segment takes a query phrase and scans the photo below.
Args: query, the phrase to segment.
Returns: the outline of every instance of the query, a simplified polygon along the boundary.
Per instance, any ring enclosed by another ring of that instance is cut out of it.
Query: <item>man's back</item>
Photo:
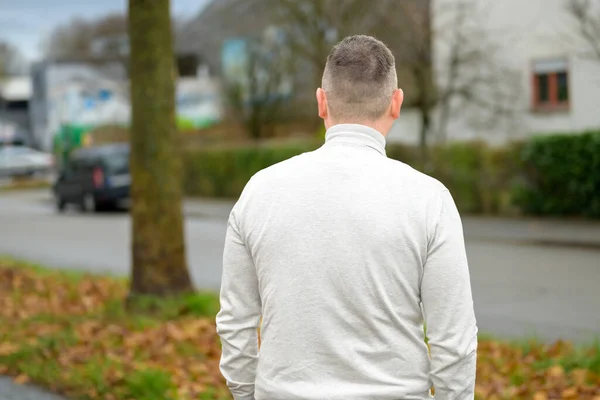
[[[427,348],[424,342],[422,305],[438,322],[431,351],[440,351],[440,385],[445,384],[444,374],[470,374],[474,364],[476,333],[460,222],[450,195],[441,183],[385,156],[385,138],[376,131],[361,125],[339,125],[329,130],[326,144],[317,151],[299,156],[264,170],[252,179],[233,211],[230,222],[254,267],[256,284],[259,295],[262,315],[262,345],[256,368],[255,395],[256,400],[287,399],[427,399],[432,382]],[[428,259],[439,247],[442,264],[429,267],[428,262],[437,263],[435,253],[432,261]],[[459,396],[468,389],[439,387]],[[230,300],[240,308],[243,301]],[[227,319],[222,312],[221,322]]]

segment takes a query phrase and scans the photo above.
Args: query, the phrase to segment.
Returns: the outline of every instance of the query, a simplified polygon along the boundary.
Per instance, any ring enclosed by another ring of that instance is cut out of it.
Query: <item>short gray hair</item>
[[[335,119],[350,121],[375,121],[383,115],[389,106],[394,92],[397,88],[398,83],[394,56],[388,47],[380,41],[372,37],[363,35],[349,36],[336,45],[328,56],[322,81],[322,89],[326,92],[330,114]]]

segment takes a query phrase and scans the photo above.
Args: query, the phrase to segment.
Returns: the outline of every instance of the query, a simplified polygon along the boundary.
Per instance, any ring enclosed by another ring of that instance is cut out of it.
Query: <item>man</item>
[[[352,36],[335,46],[328,58],[321,87],[317,92],[318,111],[327,129],[326,142],[320,149],[291,159],[261,171],[251,179],[231,213],[225,245],[221,295],[221,310],[217,317],[217,329],[222,341],[221,369],[235,400],[418,400],[431,398],[429,388],[434,385],[436,400],[462,400],[474,398],[477,333],[461,221],[453,199],[443,184],[385,156],[385,136],[400,113],[404,93],[398,88],[394,57],[384,44],[369,36]],[[427,327],[431,358],[424,340],[424,321]],[[257,331],[262,316],[261,345],[259,353]]]

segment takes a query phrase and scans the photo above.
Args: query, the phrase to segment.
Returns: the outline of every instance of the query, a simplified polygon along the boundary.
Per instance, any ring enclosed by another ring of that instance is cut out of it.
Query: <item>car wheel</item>
[[[64,211],[66,206],[66,202],[64,200],[60,195],[56,194],[55,197],[55,203],[57,211],[62,212]]]
[[[83,195],[81,207],[84,212],[91,213],[98,211],[98,205],[94,196],[94,195],[90,193],[87,193]]]

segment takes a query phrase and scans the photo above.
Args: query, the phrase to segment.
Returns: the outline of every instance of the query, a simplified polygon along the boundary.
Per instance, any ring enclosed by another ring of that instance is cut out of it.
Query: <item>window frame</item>
[[[570,111],[572,98],[571,71],[570,61],[566,57],[558,58],[533,60],[530,67],[532,91],[532,109],[536,112],[547,112]],[[563,69],[545,72],[541,72],[537,71],[536,64],[545,61],[565,62],[565,68]],[[567,101],[559,101],[559,81],[558,76],[562,73],[566,73],[567,85]],[[544,75],[548,76],[548,96],[549,100],[545,102],[540,101],[540,92],[539,77]]]

